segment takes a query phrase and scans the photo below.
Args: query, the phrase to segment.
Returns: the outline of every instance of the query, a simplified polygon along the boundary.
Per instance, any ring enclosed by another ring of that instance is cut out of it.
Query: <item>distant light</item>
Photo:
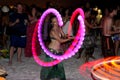
[[[102,15],[100,15],[100,18],[102,18]]]
[[[92,9],[96,11],[99,9],[96,7],[94,8]]]
[[[11,5],[10,8],[13,9],[14,7],[15,6]]]
[[[102,10],[98,9],[98,13],[101,13],[101,11]]]

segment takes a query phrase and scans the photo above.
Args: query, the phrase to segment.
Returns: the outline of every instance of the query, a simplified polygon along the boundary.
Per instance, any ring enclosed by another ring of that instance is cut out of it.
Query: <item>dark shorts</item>
[[[112,40],[116,41],[120,40],[120,38],[119,34],[116,34],[112,36]]]
[[[82,47],[85,48],[90,48],[95,46],[95,40],[94,36],[90,34],[86,34],[84,40]]]
[[[10,46],[16,47],[25,48],[26,44],[26,37],[24,36],[19,36],[11,35],[10,38]]]
[[[111,36],[102,36],[102,53],[104,57],[116,56],[115,55],[115,50],[113,41]]]

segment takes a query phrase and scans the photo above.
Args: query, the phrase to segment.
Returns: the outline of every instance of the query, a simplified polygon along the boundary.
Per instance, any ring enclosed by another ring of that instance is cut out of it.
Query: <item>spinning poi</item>
[[[95,79],[106,80],[114,80],[112,79],[119,80],[120,78],[120,57],[116,56],[118,57],[109,57],[105,59],[101,62],[93,66],[93,69],[92,67],[91,72]]]
[[[79,23],[79,27],[78,31],[74,40],[67,50],[66,50],[64,54],[60,56],[56,55],[55,55],[48,50],[43,41],[42,36],[42,26],[45,19],[47,15],[49,15],[51,13],[55,15],[56,16],[59,23],[59,26],[62,27],[63,23],[61,16],[57,10],[53,8],[50,8],[46,10],[42,15],[36,26],[33,36],[32,41],[32,46],[33,56],[35,60],[38,64],[42,66],[47,66],[45,67],[50,66],[52,66],[57,64],[62,61],[62,60],[67,59],[73,56],[77,52],[79,48],[81,48],[82,43],[83,43],[85,32],[84,17],[84,13],[82,9],[80,8],[77,9],[73,12],[72,17],[70,21],[70,24],[72,25],[74,21],[74,19],[78,16]],[[39,58],[37,55],[35,46],[36,46],[35,42],[37,33],[36,31],[38,31],[38,34],[39,42],[41,46],[41,47],[46,54],[55,59],[53,62],[45,62],[40,59]],[[68,32],[68,34],[70,30],[69,28]],[[69,27],[71,28],[71,26]]]

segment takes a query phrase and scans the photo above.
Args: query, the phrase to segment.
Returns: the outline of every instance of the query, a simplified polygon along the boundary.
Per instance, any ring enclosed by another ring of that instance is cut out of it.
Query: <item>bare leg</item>
[[[13,64],[12,63],[12,59],[14,54],[14,47],[10,47],[10,54],[9,65]]]
[[[3,47],[6,48],[7,48],[7,35],[3,35]]]
[[[85,63],[89,61],[89,56],[88,53],[85,57]]]
[[[18,62],[22,62],[21,59],[22,48],[18,48],[17,52],[18,54],[17,60]]]
[[[118,52],[119,46],[120,41],[115,41],[115,55],[118,56]]]
[[[85,62],[88,62],[90,57],[94,59],[96,58],[93,56],[94,50],[94,48],[92,47],[89,48],[87,48],[85,52]]]
[[[85,48],[80,48],[78,52],[78,56],[77,58],[78,60],[81,56],[82,52],[84,49]]]

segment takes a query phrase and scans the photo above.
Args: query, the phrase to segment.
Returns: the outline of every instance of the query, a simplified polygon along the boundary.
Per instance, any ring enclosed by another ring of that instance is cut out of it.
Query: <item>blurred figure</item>
[[[50,20],[48,19],[50,19],[50,15],[47,15],[43,25],[43,26],[42,30],[43,28],[42,33],[43,40],[46,46],[48,46],[48,45],[50,41],[49,32],[50,34],[50,26],[51,28],[50,24]]]
[[[84,19],[85,24],[86,28],[85,26],[86,34],[85,32],[85,37],[82,48],[81,47],[80,52],[78,58],[82,57],[81,56],[81,53],[84,49],[85,51],[85,52],[83,56],[83,59],[86,61],[84,62],[88,62],[89,58],[91,58],[95,59],[94,55],[93,57],[95,43],[93,34],[89,31],[92,31],[90,30],[94,28],[94,22],[92,25],[89,21],[91,13],[91,10],[89,8],[85,8],[84,10],[85,14],[85,21]]]
[[[70,9],[66,8],[68,9],[65,9],[65,11],[63,15],[63,19],[64,25],[62,28],[63,32],[67,35],[68,35],[68,28],[69,28],[70,20],[71,13]],[[71,29],[71,33],[69,35],[72,36],[73,36],[73,31]]]
[[[63,25],[62,29],[66,36],[73,36],[73,29],[71,29],[71,31],[70,32],[68,35],[68,31],[70,27],[70,22],[71,10],[70,8],[66,8],[64,11],[63,18],[64,25]],[[61,46],[65,48],[63,48],[64,50],[64,51],[68,48],[71,43],[71,41],[70,43],[69,41],[65,43]],[[71,28],[74,28],[72,26]]]
[[[1,8],[2,12],[2,20],[1,18],[2,22],[1,21],[2,26],[1,24],[2,29],[2,33],[3,35],[1,39],[2,39],[3,48],[7,48],[7,45],[8,33],[9,19],[9,10],[10,10],[8,6],[4,6]]]
[[[23,5],[20,3],[18,3],[16,7],[17,10],[18,11],[10,15],[10,21],[9,25],[12,31],[11,35],[10,36],[10,55],[9,64],[11,65],[12,64],[12,60],[14,53],[14,49],[17,48],[17,54],[18,52],[17,61],[19,62],[23,61],[21,60],[22,48],[25,48],[26,44],[26,32],[28,21],[28,19],[27,14],[23,13]]]
[[[37,7],[34,5],[32,5],[29,13],[28,16],[29,23],[27,27],[27,38],[25,52],[25,57],[32,57],[32,48],[31,50],[32,44],[32,38],[35,26],[36,26],[38,20],[37,17]],[[41,52],[40,51],[40,47],[38,46],[37,46],[37,51]],[[35,42],[38,43],[38,41]]]
[[[2,41],[3,33],[2,20],[2,12],[0,10],[0,47],[4,46],[3,45]]]
[[[113,30],[113,18],[117,13],[117,8],[114,6],[109,7],[111,6],[108,7],[108,13],[109,11],[108,16],[104,17],[102,24],[102,29],[103,27],[102,33],[103,37],[102,35],[102,53],[104,57],[115,56],[115,49],[114,44],[112,39],[112,35],[115,34],[120,33],[120,30],[114,31]]]
[[[120,43],[120,33],[116,34],[114,34],[112,38],[114,40],[115,46],[115,55],[118,56],[118,52]],[[119,10],[117,14],[114,18],[114,31],[119,31],[120,29],[120,12]]]
[[[85,39],[83,44],[85,49],[85,62],[88,62],[89,58],[91,58],[95,59],[95,57],[93,56],[95,43],[94,39],[95,41],[94,36],[91,32],[91,31],[94,27],[95,26],[95,22],[92,23],[92,25],[89,21],[91,13],[91,11],[88,7],[88,9],[84,9],[85,13],[85,27],[86,25],[85,30],[86,30]]]

